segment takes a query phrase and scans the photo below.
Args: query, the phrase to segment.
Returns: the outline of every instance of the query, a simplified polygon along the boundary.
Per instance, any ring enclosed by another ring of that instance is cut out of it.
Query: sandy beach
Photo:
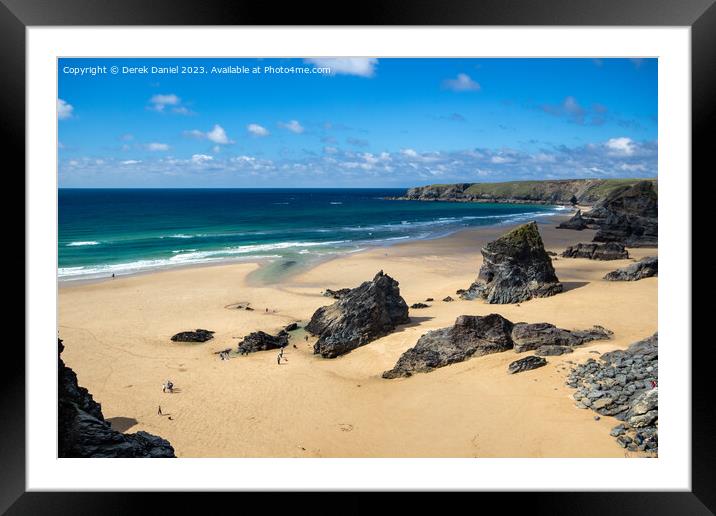
[[[625,452],[608,433],[618,421],[608,416],[595,421],[593,411],[577,409],[564,382],[571,364],[644,338],[657,331],[657,277],[634,282],[610,282],[600,279],[608,272],[658,252],[654,249],[629,249],[631,259],[605,262],[557,257],[552,261],[565,293],[512,306],[460,300],[454,291],[470,286],[481,264],[480,248],[513,226],[468,229],[440,239],[409,242],[342,256],[288,276],[275,285],[256,281],[259,264],[243,263],[176,269],[92,283],[61,283],[59,287],[59,334],[66,346],[63,359],[98,402],[116,430],[131,432],[143,430],[170,440],[178,457],[625,457]],[[513,322],[549,322],[566,329],[585,329],[598,324],[615,332],[612,340],[589,343],[568,355],[549,357],[547,367],[514,375],[507,374],[507,365],[521,356],[512,351],[484,356],[405,379],[386,380],[380,377],[426,331],[451,325],[459,314],[484,315],[497,312]],[[410,311],[412,322],[390,334],[337,359],[323,359],[311,352],[315,338],[304,339],[304,331],[293,332],[284,364],[278,366],[273,350],[221,361],[214,352],[235,347],[244,335],[259,329],[273,334],[292,321],[307,322],[317,307],[332,303],[321,291],[356,286],[381,270],[400,282],[401,294],[409,305],[434,297],[429,308]],[[560,252],[568,245],[592,240],[593,231],[555,230],[555,220],[540,220],[539,228],[547,250]],[[215,338],[201,345],[170,342],[172,334],[197,328],[215,330]],[[163,394],[162,383],[170,378],[176,386],[175,394]],[[235,308],[249,302],[254,312]],[[450,294],[455,302],[440,301]],[[165,416],[156,415],[159,404]]]

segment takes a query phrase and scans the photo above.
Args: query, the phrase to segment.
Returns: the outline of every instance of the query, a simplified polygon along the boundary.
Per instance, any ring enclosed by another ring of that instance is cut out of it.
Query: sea
[[[389,200],[405,193],[405,189],[58,189],[58,277],[60,281],[105,278],[181,266],[217,263],[227,261],[256,261],[272,263],[281,270],[342,254],[356,252],[374,246],[384,246],[411,240],[436,238],[470,227],[516,223],[556,214],[565,209],[557,206]]]

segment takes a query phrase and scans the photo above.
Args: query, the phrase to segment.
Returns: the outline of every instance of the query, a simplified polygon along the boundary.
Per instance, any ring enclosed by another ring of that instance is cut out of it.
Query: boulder
[[[444,302],[452,302],[455,300],[450,296],[448,296],[443,299]]]
[[[656,276],[658,275],[658,257],[646,257],[639,261],[627,266],[608,273],[604,277],[605,280],[612,281],[637,281],[641,279]]]
[[[562,254],[563,257],[574,258],[585,258],[595,260],[611,260],[626,259],[630,256],[622,244],[614,242],[600,243],[579,243],[573,246],[569,246]]]
[[[427,308],[431,305],[428,305],[424,303],[418,302],[419,303],[415,303],[410,306],[411,309],[420,309]]]
[[[516,323],[513,328],[511,336],[514,344],[514,351],[521,352],[536,350],[544,346],[577,346],[589,341],[607,339],[614,333],[600,326],[595,326],[591,329],[587,330],[578,330],[572,331],[559,328],[549,323],[535,323],[531,324],[523,323]]]
[[[294,322],[293,322],[289,324],[284,328],[284,331],[288,332],[296,330],[299,328],[298,323]]]
[[[356,288],[352,289],[332,305],[318,308],[305,328],[310,333],[319,337],[314,346],[314,354],[320,354],[325,358],[334,358],[366,344],[393,331],[397,325],[409,323],[408,306],[400,294],[399,283],[381,271],[370,281],[366,281]]]
[[[477,316],[463,315],[458,317],[453,326],[427,332],[418,341],[414,347],[406,351],[399,359],[393,369],[383,373],[383,378],[389,379],[401,377],[408,377],[415,373],[426,372],[474,357],[504,351],[512,348],[512,341],[510,335],[513,324],[498,314],[491,314],[486,316]]]
[[[563,287],[556,276],[550,257],[546,252],[536,222],[530,222],[512,230],[498,239],[487,244],[482,250],[483,262],[477,279],[461,297],[467,299],[483,298],[489,303],[518,303],[536,297],[546,297],[562,292]]]
[[[245,354],[255,352],[282,348],[288,345],[289,339],[288,333],[284,330],[282,330],[275,336],[266,333],[262,331],[253,332],[246,336],[239,344],[237,350],[239,354]]]
[[[141,431],[131,434],[121,433],[111,428],[111,424],[105,420],[101,410],[101,405],[95,401],[87,389],[78,385],[77,377],[73,370],[65,365],[61,357],[64,346],[62,340],[58,339],[59,356],[58,361],[58,456],[65,458],[175,458],[174,449],[168,441],[160,437]]]
[[[334,299],[340,299],[346,295],[350,292],[350,288],[341,288],[343,289],[335,290],[327,289],[321,294],[325,297],[330,297]]]
[[[207,330],[203,329],[197,329],[193,331],[186,331],[178,333],[171,337],[171,340],[175,342],[205,342],[213,338],[214,331]]]
[[[582,216],[582,211],[578,209],[574,216],[567,221],[561,223],[556,227],[559,229],[563,229],[582,230],[587,228],[588,224]]]
[[[508,373],[513,374],[521,372],[538,368],[546,365],[547,363],[546,359],[536,356],[532,355],[517,360],[512,362],[508,365]]]
[[[542,345],[535,351],[535,355],[542,356],[558,356],[563,354],[572,353],[573,351],[572,347],[568,346],[558,345]]]

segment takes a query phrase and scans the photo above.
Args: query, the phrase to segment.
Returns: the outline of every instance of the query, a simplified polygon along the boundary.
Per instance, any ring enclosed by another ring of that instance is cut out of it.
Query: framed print
[[[713,507],[712,413],[708,403],[708,350],[692,344],[691,171],[704,162],[713,107],[716,9],[711,1],[593,4],[471,3],[367,6],[351,20],[261,12],[245,4],[92,6],[2,0],[5,134],[9,155],[24,152],[26,205],[26,348],[8,360],[19,365],[5,378],[3,510],[11,514],[66,512],[94,514],[102,504],[120,503],[125,513],[135,508],[138,491],[528,491],[530,498],[516,498],[551,514],[572,512],[573,503],[588,513],[710,514]]]

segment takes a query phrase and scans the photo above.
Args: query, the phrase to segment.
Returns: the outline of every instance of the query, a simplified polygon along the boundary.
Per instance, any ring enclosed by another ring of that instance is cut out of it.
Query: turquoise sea
[[[435,238],[468,227],[513,223],[554,214],[564,208],[550,206],[405,201],[388,200],[384,198],[402,195],[405,189],[60,189],[58,193],[59,242],[58,247],[58,275],[61,280],[86,279],[128,274],[176,266],[219,262],[229,260],[261,260],[294,264],[407,240]]]

